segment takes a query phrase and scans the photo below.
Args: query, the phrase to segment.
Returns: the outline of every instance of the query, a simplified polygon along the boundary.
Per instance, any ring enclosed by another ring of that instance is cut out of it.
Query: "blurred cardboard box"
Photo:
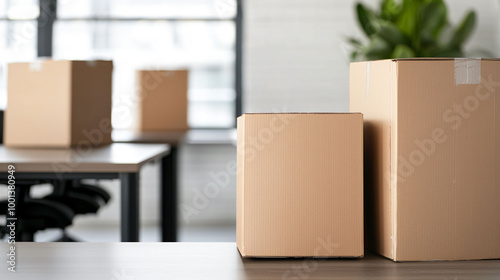
[[[237,247],[243,257],[360,257],[364,256],[363,237],[363,177],[362,132],[363,116],[359,114],[245,114],[237,119],[237,142]]]
[[[350,110],[364,113],[365,157],[365,233],[367,248],[397,261],[459,260],[500,258],[500,151],[499,147],[500,137],[500,101],[498,97],[500,82],[500,61],[493,59],[424,59],[402,59],[352,63],[350,67]]]
[[[111,102],[112,72],[113,66],[111,61],[60,61],[47,60],[28,63],[13,63],[8,65],[8,105],[5,113],[4,142],[5,146],[14,147],[48,147],[93,146],[111,143]]]
[[[137,72],[137,81],[139,93],[138,110],[138,121],[136,128],[141,131],[182,131],[188,129],[187,113],[188,107],[188,70],[164,71],[157,70],[155,71],[146,71],[142,70]]]

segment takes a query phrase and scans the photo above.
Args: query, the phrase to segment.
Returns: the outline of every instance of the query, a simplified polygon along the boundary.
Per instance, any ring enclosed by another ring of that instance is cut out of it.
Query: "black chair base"
[[[79,240],[69,235],[68,235],[66,231],[63,231],[63,232],[62,236],[58,239],[57,239],[53,242],[81,242],[81,240]]]

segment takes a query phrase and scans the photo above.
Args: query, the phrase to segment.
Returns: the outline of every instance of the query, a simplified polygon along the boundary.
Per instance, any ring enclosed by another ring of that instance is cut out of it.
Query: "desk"
[[[455,280],[495,280],[500,278],[500,260],[478,261],[443,262],[397,263],[369,253],[362,259],[242,259],[237,251],[235,243],[23,243],[17,244],[17,273],[7,272],[7,260],[8,244],[2,243],[0,247],[0,279],[36,279],[40,280],[67,279],[77,280],[82,279],[105,280],[148,279],[212,279],[216,280],[261,279],[342,279],[359,280],[363,279],[384,280],[410,279]]]
[[[178,202],[177,198],[178,188],[177,176],[178,156],[178,148],[182,143],[203,145],[210,144],[236,144],[236,129],[193,129],[186,131],[159,131],[143,132],[127,130],[115,130],[112,131],[112,138],[114,142],[123,143],[165,143],[171,145],[171,150],[170,154],[162,159],[162,168],[161,170],[163,185],[161,189],[161,202],[163,200],[161,212],[161,223],[163,228],[162,239],[163,242],[173,242],[177,241],[177,208]]]
[[[170,147],[170,154],[162,159],[161,166],[161,172],[162,183],[160,197],[161,202],[160,217],[160,221],[162,229],[162,236],[161,238],[163,242],[176,242],[178,229],[178,216],[177,212],[178,202],[178,188],[177,175],[178,157],[178,147],[183,141],[186,134],[186,131],[150,132],[138,132],[127,130],[112,130],[112,141],[120,143],[167,143]]]
[[[22,149],[6,148],[0,144],[0,179],[6,179],[8,175],[7,171],[10,164],[15,166],[15,174],[16,180],[29,179],[112,179],[120,178],[121,182],[121,240],[126,242],[139,241],[139,171],[143,165],[154,160],[165,158],[169,152],[169,145],[157,144],[148,145],[144,144],[113,144],[106,146],[96,147],[87,149],[80,147],[80,149]]]

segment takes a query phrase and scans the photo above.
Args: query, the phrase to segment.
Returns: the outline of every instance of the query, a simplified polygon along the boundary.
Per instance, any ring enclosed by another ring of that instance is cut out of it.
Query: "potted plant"
[[[382,0],[378,10],[373,10],[360,3],[356,4],[356,10],[357,18],[362,30],[369,40],[365,43],[355,38],[348,38],[349,42],[354,48],[351,54],[351,61],[397,58],[422,57],[465,57],[463,45],[473,32],[476,22],[476,15],[474,11],[468,11],[457,27],[449,23],[447,8],[443,0]],[[485,52],[481,52],[481,56],[490,56]]]

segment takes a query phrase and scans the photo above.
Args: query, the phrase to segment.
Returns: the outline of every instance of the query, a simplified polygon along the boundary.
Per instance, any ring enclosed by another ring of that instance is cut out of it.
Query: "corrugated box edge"
[[[237,166],[241,166],[237,170],[237,217],[236,221],[237,223],[236,227],[237,235],[236,237],[237,241],[237,247],[240,252],[241,256],[246,256],[245,248],[244,235],[244,226],[243,222],[244,214],[244,194],[243,196],[244,188],[244,164],[245,160],[244,156],[245,146],[245,114],[237,118]]]

